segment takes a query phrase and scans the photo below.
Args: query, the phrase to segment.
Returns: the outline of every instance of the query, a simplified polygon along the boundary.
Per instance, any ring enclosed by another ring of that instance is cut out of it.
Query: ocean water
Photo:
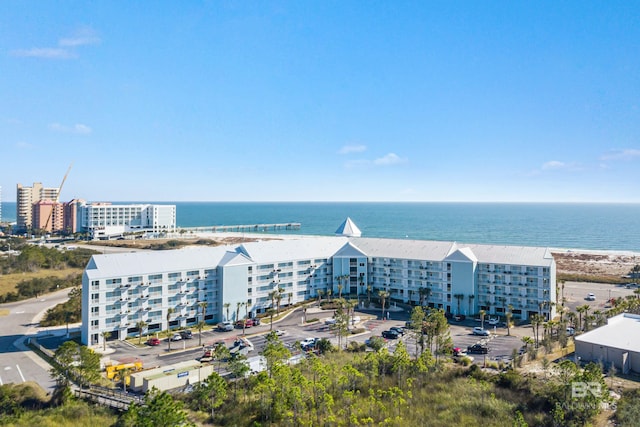
[[[350,217],[360,229],[364,237],[383,237],[388,238],[455,241],[469,243],[519,245],[598,250],[629,251],[640,252],[640,204],[524,203],[387,203],[297,202],[175,202],[177,209],[177,223],[179,227],[200,227],[216,225],[235,225],[301,222],[301,230],[277,233],[317,235],[332,235],[346,217]],[[15,221],[15,203],[3,203],[3,219]]]

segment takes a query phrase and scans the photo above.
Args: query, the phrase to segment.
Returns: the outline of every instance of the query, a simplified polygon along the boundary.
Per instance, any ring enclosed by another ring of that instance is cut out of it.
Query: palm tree
[[[244,302],[243,305],[245,308],[245,318],[243,324],[243,336],[245,335],[246,325],[248,318],[248,314],[249,304],[248,302]]]
[[[367,292],[368,302],[368,306],[370,306],[371,302],[371,294],[373,289],[371,285],[367,285]]]
[[[168,351],[172,350],[171,349],[170,322],[171,316],[175,311],[176,310],[172,308],[168,308],[167,311],[166,317],[167,323],[167,327],[168,347]]]
[[[139,345],[141,345],[141,340],[144,328],[148,325],[144,320],[141,320],[136,323],[136,327],[138,328],[139,332]]]
[[[510,309],[505,315],[506,323],[506,325],[508,333],[507,335],[510,336],[510,331],[512,315],[511,308]],[[509,307],[511,307],[510,305]]]
[[[277,314],[279,314],[279,310],[283,292],[284,292],[284,289],[282,288],[278,288],[277,292],[275,297],[277,306]]]
[[[274,330],[273,329],[273,318],[276,312],[275,309],[271,308],[270,307],[267,311],[267,315],[271,316],[270,317],[270,331]]]
[[[358,299],[358,305],[360,305],[360,295],[363,294],[364,288],[364,276],[359,276],[360,293],[359,292]]]
[[[421,286],[418,290],[419,296],[420,306],[424,306],[425,296],[426,292],[426,288],[425,288]]]
[[[469,310],[468,314],[471,315],[472,313],[472,309],[473,301],[475,297],[475,295],[473,294],[471,294],[468,296]]]
[[[576,311],[578,312],[578,330],[582,330],[582,321],[583,315],[588,307],[588,305],[584,305],[576,307]]]
[[[198,322],[197,326],[196,326],[199,332],[199,346],[203,345],[202,344],[202,331],[206,324],[204,321],[199,321],[201,322]]]
[[[239,312],[242,305],[242,303],[241,302],[237,302],[235,317],[235,320],[236,322],[240,320],[239,317]]]
[[[223,306],[226,310],[226,321],[229,321],[229,310],[231,305],[228,301],[227,303],[224,303]]]
[[[271,307],[274,307],[275,305],[275,301],[277,297],[278,293],[278,291],[277,289],[270,292],[269,291],[268,297],[270,298],[271,302]]]
[[[331,302],[332,289],[327,289],[326,292],[328,299],[329,302]]]
[[[481,309],[479,312],[480,317],[481,321],[481,328],[484,329],[484,324],[485,314],[486,314],[485,310]]]
[[[457,303],[457,313],[458,315],[461,314],[460,311],[460,306],[461,300],[465,299],[464,298],[464,294],[459,293],[453,295],[455,299],[456,297]]]
[[[384,313],[386,300],[389,296],[390,295],[388,291],[382,290],[381,289],[378,293],[379,299],[380,297],[381,307],[382,317],[384,320]]]
[[[322,296],[324,293],[324,291],[320,289],[317,291],[318,299],[318,307],[320,307],[320,303],[321,303]]]
[[[205,322],[204,321],[204,319],[207,307],[208,307],[208,303],[205,301],[201,301],[203,302],[199,302],[198,305],[201,310],[201,321]]]
[[[101,335],[103,339],[103,351],[106,351],[106,342],[111,336],[111,332],[109,331],[105,331],[101,333]]]
[[[339,299],[343,298],[342,297],[343,286],[342,284],[338,284],[338,287]]]

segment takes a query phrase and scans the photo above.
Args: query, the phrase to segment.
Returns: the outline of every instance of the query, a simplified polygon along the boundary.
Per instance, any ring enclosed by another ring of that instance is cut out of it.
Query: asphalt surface
[[[18,384],[28,381],[34,381],[38,383],[48,392],[53,390],[55,383],[49,373],[49,366],[39,357],[24,346],[24,339],[52,332],[38,327],[38,321],[47,309],[67,300],[70,289],[65,289],[45,296],[12,303],[0,304],[0,310],[8,310],[8,315],[0,317],[0,384],[7,384],[11,383]]]

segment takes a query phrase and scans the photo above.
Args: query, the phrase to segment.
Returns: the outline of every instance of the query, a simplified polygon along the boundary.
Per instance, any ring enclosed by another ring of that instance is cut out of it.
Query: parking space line
[[[21,378],[24,384],[25,381],[26,383],[26,381],[23,375],[19,366],[19,365],[16,364],[16,367]]]

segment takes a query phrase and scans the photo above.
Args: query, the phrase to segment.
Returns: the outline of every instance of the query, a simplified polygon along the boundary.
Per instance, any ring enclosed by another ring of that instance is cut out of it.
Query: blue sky
[[[77,197],[92,201],[459,201],[640,202],[640,2],[536,2],[316,1],[54,2],[6,0],[0,3],[0,138],[4,156],[0,166],[3,200],[15,201],[15,184],[38,182],[58,187],[69,165],[74,163],[61,194],[62,201]]]

